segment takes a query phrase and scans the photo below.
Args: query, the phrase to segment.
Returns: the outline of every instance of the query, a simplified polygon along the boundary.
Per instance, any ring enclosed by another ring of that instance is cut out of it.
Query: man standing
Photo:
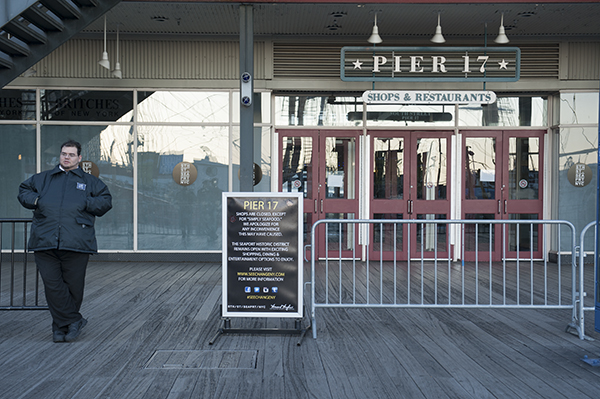
[[[81,158],[81,146],[78,142],[70,140],[62,145],[59,164],[53,169],[36,174],[20,184],[18,199],[24,207],[33,210],[33,220],[28,248],[34,252],[36,264],[44,283],[46,299],[52,318],[53,342],[69,342],[76,339],[87,322],[80,312],[83,297],[86,269],[90,253],[98,252],[94,228],[95,217],[103,215],[112,208],[112,198],[107,187],[101,180],[79,168]]]

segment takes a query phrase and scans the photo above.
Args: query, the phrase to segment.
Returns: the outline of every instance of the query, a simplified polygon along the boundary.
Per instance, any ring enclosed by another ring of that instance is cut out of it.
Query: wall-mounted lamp
[[[117,24],[116,48],[116,61],[115,68],[112,72],[112,75],[117,78],[121,79],[122,77],[122,73],[119,60],[119,24]]]
[[[104,18],[104,50],[102,55],[102,59],[98,62],[101,66],[109,70],[110,70],[110,63],[108,59],[107,49],[106,26],[106,15]]]
[[[499,34],[497,38],[494,41],[499,44],[505,44],[509,42],[509,40],[505,33],[505,29],[503,23],[503,19],[504,13],[502,13],[501,20],[501,24],[499,30]]]
[[[375,44],[381,43],[382,41],[381,37],[379,36],[377,22],[377,11],[375,14],[374,20],[374,24],[371,36],[366,40],[370,43]]]
[[[438,11],[438,23],[435,32],[434,36],[429,40],[434,43],[443,43],[446,41],[445,40],[442,34],[442,31],[440,23],[440,14]]]

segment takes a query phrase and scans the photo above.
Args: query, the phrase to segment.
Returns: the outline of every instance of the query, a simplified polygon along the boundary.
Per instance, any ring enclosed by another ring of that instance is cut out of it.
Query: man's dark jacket
[[[95,217],[103,215],[112,208],[112,198],[107,187],[101,180],[79,168],[66,172],[57,165],[54,169],[35,174],[21,184],[19,188],[18,200],[26,208],[33,210],[33,220],[29,245],[29,250],[38,251],[54,249],[66,250],[85,253],[97,253],[97,245],[94,227]]]

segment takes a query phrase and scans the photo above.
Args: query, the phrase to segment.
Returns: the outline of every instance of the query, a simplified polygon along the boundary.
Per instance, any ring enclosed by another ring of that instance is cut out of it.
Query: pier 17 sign
[[[520,49],[515,47],[358,47],[348,46],[341,49],[341,80],[346,81],[380,81],[384,82],[405,81],[472,82],[511,82],[518,81],[520,77],[520,62],[521,56]]]
[[[232,193],[224,192],[223,197],[223,291],[223,302],[222,313],[223,317],[260,317],[301,318],[303,314],[303,276],[301,251],[302,243],[303,200],[300,193]]]

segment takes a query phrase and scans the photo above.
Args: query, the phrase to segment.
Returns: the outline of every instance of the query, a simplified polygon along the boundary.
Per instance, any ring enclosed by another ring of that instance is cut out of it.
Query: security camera
[[[243,72],[241,76],[241,94],[240,98],[243,105],[249,107],[252,103],[252,75],[248,72]]]

